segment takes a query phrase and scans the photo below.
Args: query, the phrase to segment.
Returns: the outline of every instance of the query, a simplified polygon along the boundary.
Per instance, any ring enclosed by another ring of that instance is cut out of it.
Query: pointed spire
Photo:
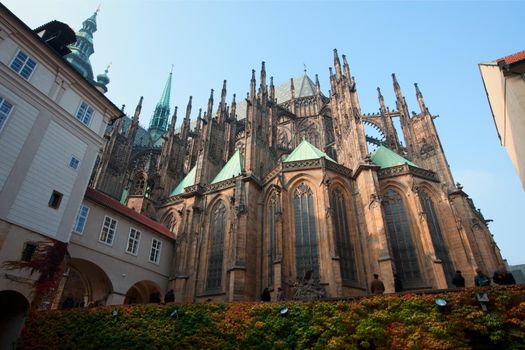
[[[319,96],[321,92],[320,89],[320,84],[318,76],[318,74],[315,74],[315,79],[316,91],[316,95]]]
[[[227,93],[227,80],[224,80],[223,83],[223,85],[221,93],[221,111],[224,107],[226,102],[225,101]]]
[[[403,98],[402,97],[401,89],[396,77],[395,73],[392,73],[393,84],[396,96],[399,99]]]
[[[198,132],[200,132],[202,123],[202,108],[199,108],[199,110],[198,117],[197,117],[195,130]]]
[[[420,109],[422,114],[428,113],[428,110],[426,106],[424,101],[423,96],[419,88],[417,83],[414,83],[415,88],[416,92],[416,95]]]
[[[192,96],[190,96],[189,99],[186,111],[186,114],[181,127],[181,137],[180,135],[181,140],[185,141],[187,138],[189,133],[190,127],[190,118],[192,107]]]
[[[68,45],[68,47],[72,52],[66,56],[66,60],[86,79],[94,84],[94,77],[93,72],[89,58],[94,52],[93,39],[93,35],[97,30],[96,18],[99,10],[98,8],[90,17],[83,21],[81,29],[75,33],[77,39],[75,43]]]
[[[386,116],[387,112],[387,111],[386,107],[385,109],[384,98],[379,87],[377,87],[378,97],[379,102],[380,106],[381,113]]]
[[[250,83],[250,93],[249,97],[252,99],[255,98],[255,82],[256,84],[255,75],[255,71],[256,70],[252,69],[252,77]]]
[[[260,80],[261,78],[260,85],[261,91],[265,92],[266,90],[266,76],[265,63],[266,62],[262,61],[261,65]]]
[[[212,116],[213,102],[213,97],[214,89],[211,89],[210,96],[208,102],[208,107],[207,112],[204,119],[207,120],[207,119],[211,120]]]
[[[230,116],[232,119],[236,119],[236,94],[233,94],[233,97],[231,105]]]
[[[291,98],[294,99],[295,99],[295,90],[293,78],[292,79],[291,77],[290,82]]]
[[[173,134],[175,130],[175,126],[177,119],[177,113],[178,107],[176,106],[175,105],[174,110],[173,115],[172,115],[169,127],[169,134]]]
[[[273,76],[271,76],[270,79],[270,93],[269,91],[270,96],[269,96],[271,101],[274,101],[275,97],[275,89],[273,81]]]
[[[334,49],[334,66],[336,74],[337,81],[340,81],[342,77],[341,67],[339,57],[337,51],[337,49]]]
[[[347,56],[343,54],[342,56],[343,60],[344,73],[346,78],[347,78],[349,83],[350,82],[353,80],[353,77],[351,77],[349,66],[346,57]]]
[[[163,106],[167,106],[169,108],[171,90],[172,76],[172,71],[170,71],[169,75],[164,88],[160,99],[158,104]]]
[[[143,100],[143,96],[141,96],[135,110],[134,115],[128,129],[128,141],[133,142],[139,123],[139,117],[141,112]]]
[[[172,71],[170,71],[169,75],[166,82],[160,99],[156,106],[155,110],[150,122],[148,130],[150,134],[152,141],[155,142],[163,135],[167,128],[168,124],[170,104],[170,100],[172,77]]]

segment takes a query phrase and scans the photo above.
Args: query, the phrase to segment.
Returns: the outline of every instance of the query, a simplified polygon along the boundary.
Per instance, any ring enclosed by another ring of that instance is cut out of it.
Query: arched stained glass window
[[[343,283],[348,282],[357,282],[357,277],[355,261],[355,251],[351,241],[345,201],[344,195],[340,189],[336,187],[331,194],[331,204],[333,211],[333,221],[334,225],[336,250],[337,254],[340,258],[341,274]]]
[[[306,271],[312,270],[314,278],[319,278],[319,263],[318,250],[317,233],[314,208],[313,194],[311,190],[305,183],[301,183],[294,193],[295,232],[295,249],[296,261],[297,277],[302,278]]]
[[[269,287],[273,286],[274,282],[274,273],[273,264],[275,260],[276,256],[276,240],[275,225],[277,210],[277,200],[275,192],[271,196],[267,208],[267,223],[268,245],[268,285]]]
[[[392,250],[393,259],[397,274],[402,281],[404,287],[409,288],[413,288],[421,286],[422,280],[417,258],[416,248],[414,243],[409,224],[406,210],[400,194],[390,188],[383,198],[384,209],[387,226],[388,238],[390,246]]]
[[[210,225],[210,234],[211,244],[209,254],[207,277],[207,284],[206,289],[209,290],[220,289],[222,281],[223,261],[224,241],[226,217],[226,208],[221,200],[213,209]]]
[[[431,238],[437,258],[441,260],[447,282],[447,284],[450,284],[454,274],[453,266],[449,256],[447,247],[443,237],[435,207],[430,197],[426,191],[420,191],[419,195],[423,209],[426,216]]]

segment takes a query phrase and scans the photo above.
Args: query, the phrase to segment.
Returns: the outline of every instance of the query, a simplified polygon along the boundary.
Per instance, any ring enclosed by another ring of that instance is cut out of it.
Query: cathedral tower
[[[148,130],[153,145],[163,136],[167,129],[168,122],[170,110],[170,96],[171,92],[172,72],[170,72],[164,88],[160,99],[155,108],[154,113],[151,119]]]

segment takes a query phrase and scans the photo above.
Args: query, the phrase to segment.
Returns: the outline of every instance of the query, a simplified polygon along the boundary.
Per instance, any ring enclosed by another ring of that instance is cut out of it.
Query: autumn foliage
[[[118,316],[112,316],[113,307],[36,312],[31,314],[18,344],[18,349],[246,349],[525,349],[525,286],[488,288],[490,299],[488,312],[483,312],[475,298],[476,290],[472,289],[439,294],[410,294],[367,297],[353,300],[271,303],[132,305],[118,306]],[[444,310],[439,310],[434,299],[441,297],[449,302]],[[280,311],[285,305],[290,310],[286,316],[282,316]]]

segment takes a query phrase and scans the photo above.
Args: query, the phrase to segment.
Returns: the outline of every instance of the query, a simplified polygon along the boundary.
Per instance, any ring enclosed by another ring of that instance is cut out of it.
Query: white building
[[[0,3],[0,261],[30,259],[36,243],[50,238],[62,242],[69,242],[71,230],[84,195],[97,155],[104,144],[104,132],[108,123],[121,116],[122,112],[95,87],[73,68],[63,57],[68,52],[67,45],[76,41],[75,33],[65,24],[53,21],[33,31]],[[35,277],[21,271],[1,269],[0,274],[0,293],[2,324],[12,325],[12,329],[0,329],[0,348],[7,347],[14,331],[23,318],[23,313],[31,299],[32,284]]]

